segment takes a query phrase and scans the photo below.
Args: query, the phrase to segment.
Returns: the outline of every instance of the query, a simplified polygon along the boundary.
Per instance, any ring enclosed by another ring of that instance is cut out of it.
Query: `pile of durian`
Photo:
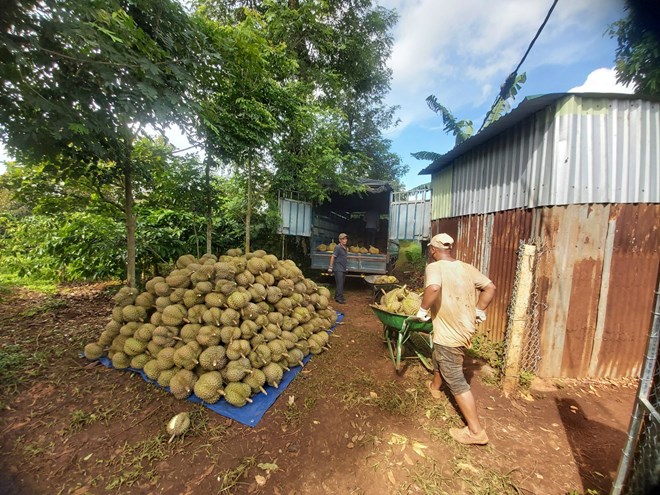
[[[357,245],[359,246],[350,246],[348,249],[349,252],[355,254],[378,254],[381,252],[378,248],[371,246],[368,249],[364,247]]]
[[[398,279],[394,276],[390,275],[381,275],[377,277],[376,277],[374,281],[374,284],[378,285],[389,284],[396,284],[398,283]]]
[[[115,368],[143,370],[148,378],[169,389],[176,398],[185,399],[193,393],[203,401],[212,405],[223,397],[230,404],[240,407],[251,401],[250,396],[256,393],[266,393],[265,383],[277,388],[286,370],[302,364],[308,354],[318,354],[328,348],[329,331],[336,322],[337,314],[329,305],[330,291],[306,278],[292,260],[282,260],[261,250],[243,255],[240,249],[232,249],[218,258],[213,255],[205,255],[198,259],[191,255],[180,256],[169,276],[152,278],[146,284],[145,291],[123,287],[114,295],[115,306],[110,320],[96,341],[85,346],[84,355],[93,361],[107,355]]]
[[[403,286],[392,290],[383,294],[380,301],[376,306],[385,311],[392,313],[409,316],[415,315],[418,311],[421,305],[422,295],[414,291],[409,290],[406,286]]]
[[[334,238],[328,245],[322,244],[317,245],[317,250],[323,252],[328,252],[332,253],[337,245],[334,241]]]
[[[358,245],[348,246],[348,252],[355,254],[380,254],[380,250],[372,245],[368,248]],[[324,244],[320,244],[316,246],[317,251],[333,253],[336,246],[333,239],[330,244],[326,245]]]

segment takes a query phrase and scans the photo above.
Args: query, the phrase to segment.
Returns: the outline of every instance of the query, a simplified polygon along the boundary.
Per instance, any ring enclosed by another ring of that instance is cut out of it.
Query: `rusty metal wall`
[[[433,234],[445,232],[453,236],[455,240],[454,256],[458,259],[472,264],[489,277],[497,287],[496,297],[488,308],[488,318],[485,324],[485,329],[491,339],[500,341],[504,339],[508,318],[507,313],[512,293],[516,267],[518,246],[521,240],[529,240],[531,233],[533,210],[518,209],[482,215],[472,215],[434,221],[432,228]]]
[[[547,377],[612,377],[637,376],[640,372],[660,265],[660,204],[627,204],[622,205],[574,205],[512,210],[484,215],[471,215],[432,221],[432,233],[446,232],[455,237],[455,257],[472,264],[488,275],[498,288],[497,295],[488,310],[487,333],[495,340],[504,340],[508,317],[507,312],[513,290],[518,244],[534,239],[541,248],[536,272],[541,356],[537,375]]]

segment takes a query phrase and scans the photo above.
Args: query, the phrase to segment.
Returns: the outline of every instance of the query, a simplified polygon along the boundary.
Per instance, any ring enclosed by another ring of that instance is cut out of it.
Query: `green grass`
[[[502,372],[504,364],[504,359],[505,353],[504,342],[494,342],[488,338],[485,334],[477,332],[472,339],[472,347],[467,350],[467,354],[473,357],[486,361],[488,365],[497,370],[499,375]]]
[[[0,299],[1,301],[4,294],[8,294],[20,287],[36,292],[44,294],[53,294],[57,292],[58,283],[52,280],[38,279],[20,277],[14,273],[6,273],[0,272]]]
[[[24,352],[20,346],[16,345],[8,345],[0,348],[0,390],[15,390],[25,379],[24,371],[29,363],[29,356]]]

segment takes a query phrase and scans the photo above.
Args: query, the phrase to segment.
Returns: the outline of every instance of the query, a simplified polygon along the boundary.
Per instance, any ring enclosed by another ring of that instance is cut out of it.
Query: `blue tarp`
[[[258,424],[267,410],[272,406],[275,401],[284,391],[291,382],[302,370],[302,366],[296,366],[284,373],[282,380],[277,389],[268,385],[263,386],[268,394],[259,393],[252,396],[251,398],[253,402],[249,403],[242,407],[236,407],[229,404],[222,398],[214,404],[205,403],[193,394],[187,399],[193,402],[202,404],[206,407],[221,415],[239,422],[247,426],[254,427]],[[142,376],[144,380],[157,386],[159,386],[157,382],[152,380],[147,377],[143,370],[130,368],[126,368],[126,370],[138,373]],[[99,359],[100,363],[109,368],[113,368],[111,360],[105,356]],[[337,323],[341,322],[344,315],[338,312],[337,322],[328,333],[334,332]],[[311,353],[302,360],[306,365],[313,355]],[[169,391],[169,387],[165,389]]]

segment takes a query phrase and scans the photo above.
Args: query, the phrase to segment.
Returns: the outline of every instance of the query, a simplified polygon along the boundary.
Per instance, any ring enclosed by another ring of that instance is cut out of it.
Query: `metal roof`
[[[658,98],[630,94],[608,93],[552,93],[548,94],[527,97],[513,110],[470,138],[455,147],[447,153],[435,160],[428,166],[420,171],[418,175],[428,175],[438,171],[452,162],[459,157],[472,150],[533,114],[553,104],[562,98],[571,96],[620,99],[641,99],[657,101]]]

